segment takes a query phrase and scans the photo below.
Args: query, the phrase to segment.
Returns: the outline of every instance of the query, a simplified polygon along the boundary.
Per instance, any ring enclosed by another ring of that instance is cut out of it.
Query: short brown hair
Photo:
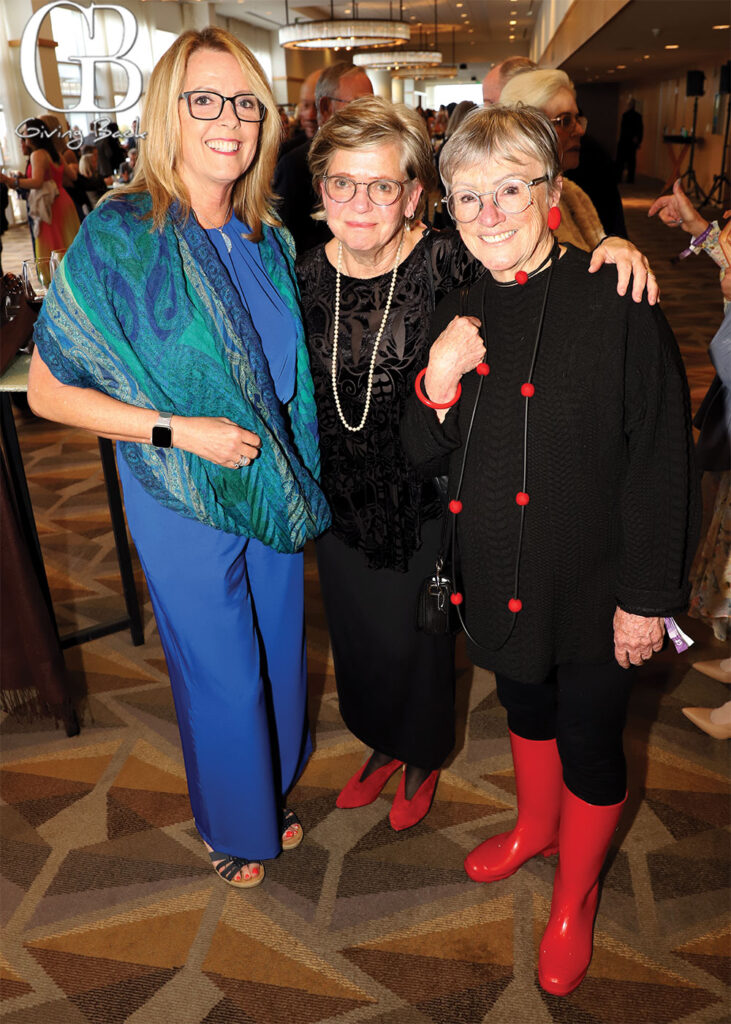
[[[336,150],[372,150],[393,143],[400,148],[405,175],[409,178],[422,184],[424,191],[414,216],[418,219],[421,215],[427,192],[434,189],[437,181],[432,150],[423,118],[415,111],[402,104],[394,104],[378,96],[365,96],[353,101],[335,114],[318,130],[309,151],[308,162],[313,178],[313,188],[317,191],[329,168],[330,163]],[[318,220],[325,217],[321,206],[315,215]]]
[[[249,240],[258,241],[262,238],[261,222],[274,226],[280,224],[272,212],[273,193],[271,184],[281,139],[281,124],[272,93],[262,68],[250,50],[233,35],[217,27],[208,27],[200,31],[189,30],[181,34],[157,63],[150,76],[142,118],[146,138],[140,148],[133,182],[110,193],[109,198],[124,194],[146,192],[152,196],[152,219],[155,227],[161,228],[170,205],[177,200],[184,217],[190,213],[191,199],[178,171],[181,149],[181,140],[178,107],[188,61],[194,52],[205,49],[232,54],[247,78],[251,90],[267,110],[260,129],[258,145],[252,164],[233,186],[233,211],[250,229]]]

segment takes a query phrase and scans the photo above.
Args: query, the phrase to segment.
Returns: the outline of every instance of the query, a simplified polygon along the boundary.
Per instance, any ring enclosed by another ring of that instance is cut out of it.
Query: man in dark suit
[[[635,108],[635,99],[630,98],[627,109],[622,116],[617,150],[616,167],[617,180],[621,182],[625,165],[627,169],[627,183],[633,183],[635,178],[636,154],[642,142],[643,136],[643,120],[641,115]]]
[[[301,86],[299,100],[297,107],[297,120],[298,124],[291,138],[283,142],[279,154],[280,158],[286,153],[304,143],[311,141],[317,129],[317,115],[315,99],[315,90],[317,82],[323,69],[317,69],[305,78]]]

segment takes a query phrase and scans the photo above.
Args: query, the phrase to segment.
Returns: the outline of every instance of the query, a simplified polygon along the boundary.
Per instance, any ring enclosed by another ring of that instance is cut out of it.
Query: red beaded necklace
[[[520,510],[520,515],[514,577],[513,594],[508,601],[508,608],[512,615],[511,623],[505,638],[495,647],[486,647],[474,638],[466,626],[461,607],[465,596],[458,590],[452,592],[450,599],[455,608],[462,628],[470,641],[484,650],[499,651],[509,640],[515,627],[517,616],[523,607],[519,594],[519,578],[526,509],[530,501],[527,485],[527,448],[530,399],[536,394],[533,380],[546,312],[552,274],[560,252],[559,244],[555,242],[551,252],[536,270],[529,275],[522,271],[516,274],[516,284],[523,286],[549,262],[544,292],[529,371],[527,379],[520,387],[520,392],[524,399],[523,455],[522,488],[516,493],[515,501]],[[464,507],[460,498],[464,477],[469,444],[485,379],[490,373],[489,365],[485,360],[476,367],[479,378],[478,386],[463,450],[462,462],[455,494],[447,506],[452,514],[451,531],[451,553],[453,566],[458,565],[457,554],[456,519]],[[487,322],[483,292],[483,329]],[[497,283],[502,287],[511,287],[512,283]],[[484,342],[487,348],[487,335]]]

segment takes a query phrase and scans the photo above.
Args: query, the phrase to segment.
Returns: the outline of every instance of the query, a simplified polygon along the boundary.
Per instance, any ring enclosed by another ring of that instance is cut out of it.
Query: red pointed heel
[[[404,762],[394,759],[373,772],[364,779],[360,778],[368,765],[368,761],[351,777],[336,799],[336,806],[343,809],[349,809],[365,806],[374,802],[389,779]]]
[[[405,791],[406,772],[403,773],[389,816],[392,828],[397,831],[405,830],[415,825],[425,817],[430,809],[439,777],[439,770],[434,770],[427,777],[410,800],[406,798]]]
[[[486,883],[504,879],[512,875],[528,860],[537,855],[550,856],[558,851],[559,815],[562,791],[562,767],[555,739],[542,741],[529,740],[511,733],[510,738],[515,774],[518,811],[518,820],[513,830],[493,837],[480,844],[467,855],[464,864],[467,873],[474,881]]]

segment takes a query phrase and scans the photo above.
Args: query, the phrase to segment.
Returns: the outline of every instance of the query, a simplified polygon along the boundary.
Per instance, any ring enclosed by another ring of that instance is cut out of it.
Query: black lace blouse
[[[371,569],[388,568],[406,572],[411,555],[420,546],[420,523],[440,514],[439,501],[433,488],[419,479],[399,444],[399,424],[407,397],[412,393],[415,377],[428,361],[430,319],[436,304],[450,290],[479,276],[484,269],[466,250],[456,232],[426,232],[399,269],[391,310],[382,336],[375,365],[370,409],[364,428],[356,434],[346,430],[340,421],[333,397],[331,375],[336,275],[321,244],[296,262],[317,403],[322,461],[322,486],[333,513],[332,532],[348,546],[363,552]],[[391,281],[390,272],[375,278],[359,279],[341,275],[337,384],[341,407],[348,423],[358,425],[364,409],[372,347],[382,319]]]

